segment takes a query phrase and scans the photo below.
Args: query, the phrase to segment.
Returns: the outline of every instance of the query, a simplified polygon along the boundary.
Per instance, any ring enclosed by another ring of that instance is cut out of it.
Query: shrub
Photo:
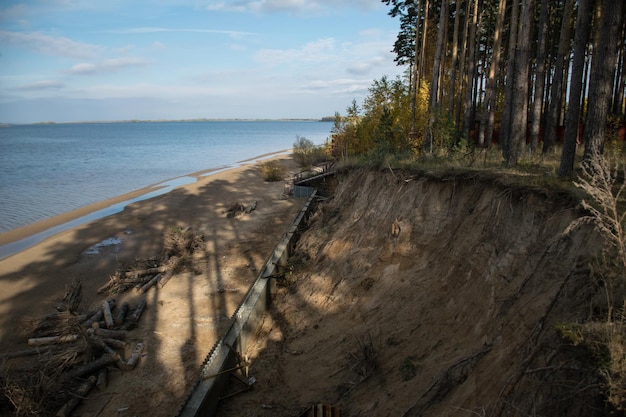
[[[619,157],[612,164],[609,159],[599,155],[593,155],[590,161],[583,164],[583,174],[574,184],[588,194],[590,200],[583,200],[582,205],[590,213],[587,220],[591,220],[607,244],[597,265],[592,271],[592,277],[596,279],[606,298],[606,321],[585,323],[581,325],[569,325],[566,331],[561,330],[562,334],[574,343],[583,343],[591,348],[597,358],[600,372],[604,378],[608,402],[615,406],[617,410],[624,411],[626,403],[626,302],[625,298],[626,276],[626,211],[623,200],[626,189],[626,169]]]
[[[293,146],[293,158],[297,164],[303,167],[307,167],[326,160],[326,156],[322,147],[317,146],[310,140],[301,136],[297,136]]]
[[[284,167],[280,163],[279,161],[273,160],[262,162],[259,165],[259,169],[264,180],[270,182],[282,181],[286,174]]]

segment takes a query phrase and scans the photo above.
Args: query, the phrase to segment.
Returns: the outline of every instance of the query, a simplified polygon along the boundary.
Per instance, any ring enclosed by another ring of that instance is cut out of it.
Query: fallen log
[[[122,340],[126,338],[126,332],[121,330],[113,330],[100,328],[96,328],[94,329],[90,329],[90,333],[91,331],[96,335],[105,338],[121,339]]]
[[[100,348],[102,350],[106,353],[113,355],[117,353],[111,348],[111,347],[106,344],[103,339],[97,336],[92,336],[90,339],[96,347]]]
[[[93,343],[107,354],[115,356],[119,358],[117,362],[118,368],[123,369],[125,368],[126,364],[120,355],[111,348],[104,340],[97,336],[93,336],[92,339]],[[114,339],[108,339],[111,340],[116,340]]]
[[[158,284],[159,288],[163,288],[165,285],[172,277],[177,270],[182,261],[182,259],[178,256],[173,256],[167,260],[167,272],[162,275],[159,280]]]
[[[151,268],[140,270],[134,270],[125,272],[125,276],[128,277],[137,277],[141,276],[154,274],[161,273],[165,272],[167,269],[167,267],[163,266],[159,267]]]
[[[171,278],[174,274],[173,270],[171,270],[161,276],[158,282],[158,284],[159,288],[163,288]]]
[[[140,284],[138,285],[145,283],[147,275],[143,277],[133,278],[126,278],[120,281],[120,283],[126,285],[130,286]]]
[[[111,346],[118,349],[125,349],[126,345],[126,341],[112,338],[102,338],[103,342],[107,344],[109,346]]]
[[[90,316],[87,320],[82,323],[83,326],[88,328],[92,326],[94,324],[93,323],[102,321],[103,317],[104,314],[102,309],[102,305],[100,305],[97,311],[95,311],[93,315]],[[115,299],[109,299],[105,301],[107,301],[111,310],[115,308],[116,303]]]
[[[57,412],[56,417],[69,417],[74,409],[77,407],[82,400],[96,384],[97,380],[96,376],[92,375],[79,387],[72,398]]]
[[[75,368],[69,371],[65,374],[65,378],[69,380],[78,377],[94,373],[102,368],[119,361],[121,358],[117,353],[113,354],[105,353],[99,358],[93,361],[81,366]]]
[[[128,302],[124,302],[121,306],[114,320],[115,325],[119,325],[123,324],[129,309],[129,304]]]
[[[84,322],[99,311],[101,310],[101,306],[95,306],[88,310],[89,311],[83,313],[76,316],[76,320],[80,323]]]
[[[110,329],[114,327],[114,323],[110,305],[108,301],[104,300],[102,303],[102,307],[103,315],[106,327]]]
[[[83,326],[88,328],[92,327],[93,323],[96,323],[102,320],[103,316],[103,313],[101,308],[100,310],[95,313],[82,323]]]
[[[146,306],[146,301],[147,300],[143,299],[138,303],[138,305],[131,316],[130,316],[129,320],[135,323],[137,323],[139,320]]]
[[[161,274],[160,274],[155,275],[155,276],[142,286],[140,287],[138,291],[143,294],[144,293],[154,285],[157,283],[161,276]]]
[[[53,336],[32,338],[28,339],[28,345],[35,346],[50,344],[64,343],[72,342],[77,340],[79,335],[77,334],[70,334],[72,335]]]
[[[138,343],[137,343],[133,351],[133,352],[128,359],[124,368],[126,370],[130,370],[134,369],[144,348],[144,344],[140,342]]]

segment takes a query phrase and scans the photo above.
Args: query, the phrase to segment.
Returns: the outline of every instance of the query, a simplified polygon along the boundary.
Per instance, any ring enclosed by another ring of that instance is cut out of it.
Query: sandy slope
[[[320,205],[310,229],[302,236],[292,262],[296,271],[265,319],[264,328],[249,354],[252,358],[251,373],[257,380],[253,390],[222,402],[218,416],[297,416],[316,402],[340,406],[343,416],[460,416],[557,415],[580,416],[602,415],[602,398],[598,396],[598,379],[588,367],[587,356],[559,338],[555,325],[587,317],[593,290],[589,284],[587,264],[600,242],[589,227],[572,230],[567,227],[581,213],[557,194],[505,185],[494,178],[453,174],[437,178],[364,171],[342,177],[333,199]],[[401,231],[395,239],[391,230],[394,221]]]

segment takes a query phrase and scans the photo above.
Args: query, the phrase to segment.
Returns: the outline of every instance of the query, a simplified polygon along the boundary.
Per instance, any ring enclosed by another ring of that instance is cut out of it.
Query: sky
[[[379,0],[105,0],[37,0],[23,1],[3,0],[0,4],[0,123],[13,123],[175,119],[216,118],[319,118],[345,112],[354,100],[361,103],[373,81],[385,76],[393,78],[403,73],[404,68],[395,65],[392,51],[400,23],[387,15],[388,8]]]

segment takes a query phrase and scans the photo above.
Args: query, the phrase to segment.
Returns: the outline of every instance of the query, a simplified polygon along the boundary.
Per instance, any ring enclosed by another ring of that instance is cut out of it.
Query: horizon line
[[[325,117],[309,118],[200,118],[178,119],[132,119],[110,120],[96,120],[74,121],[50,121],[28,122],[21,123],[13,122],[0,122],[0,126],[5,127],[9,126],[28,125],[44,125],[67,124],[79,124],[116,123],[156,123],[179,122],[202,122],[225,121],[332,121],[335,116],[323,116]]]

